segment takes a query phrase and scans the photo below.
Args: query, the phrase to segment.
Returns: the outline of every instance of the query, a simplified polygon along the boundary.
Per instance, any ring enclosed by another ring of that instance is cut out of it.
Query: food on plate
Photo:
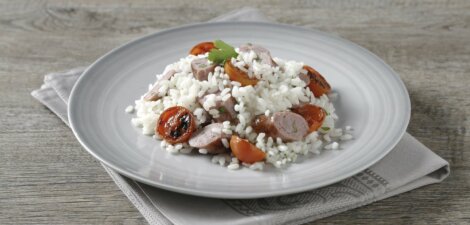
[[[258,79],[254,78],[250,78],[247,72],[243,71],[242,68],[234,67],[236,66],[232,65],[231,61],[227,61],[224,65],[225,73],[228,75],[230,80],[233,81],[240,83],[241,86],[246,86],[250,85],[254,86],[258,83]]]
[[[303,69],[307,71],[307,76],[309,80],[308,85],[309,88],[315,96],[315,97],[319,97],[330,92],[331,91],[331,87],[330,86],[326,80],[321,74],[311,67],[306,65],[304,65]]]
[[[204,58],[198,58],[200,59],[196,59],[191,62],[191,67],[193,75],[197,80],[202,81],[207,80],[209,73],[213,73],[216,66],[216,65],[211,63],[208,59]]]
[[[213,155],[212,162],[226,166],[230,169],[237,169],[244,166],[254,169],[263,169],[265,164],[271,164],[276,167],[282,167],[295,161],[298,157],[310,153],[318,154],[324,149],[340,149],[339,142],[352,139],[350,129],[343,130],[335,127],[335,122],[338,118],[333,105],[329,98],[332,94],[331,86],[323,76],[312,67],[301,62],[273,57],[268,49],[251,43],[244,44],[236,48],[220,40],[210,42],[203,42],[196,45],[190,50],[188,55],[174,63],[168,65],[144,95],[136,101],[134,106],[135,116],[131,122],[136,126],[142,128],[142,133],[161,140],[161,147],[172,153],[189,153],[196,148],[199,153]]]
[[[159,79],[155,84],[144,96],[144,100],[149,101],[154,101],[158,100],[161,96],[159,94],[160,84],[164,81],[170,80],[170,78],[177,72],[174,70],[169,70],[159,78]]]
[[[321,126],[323,122],[326,115],[325,110],[318,106],[310,104],[305,104],[300,106],[292,108],[291,111],[300,115],[305,119],[308,124],[308,132],[312,132],[318,130]]]
[[[241,138],[236,135],[232,135],[231,139],[230,140],[230,147],[231,151],[236,158],[241,161],[247,163],[254,163],[262,161],[266,156],[266,153],[258,148],[254,145],[248,140],[244,139]]]
[[[271,116],[261,115],[255,118],[254,122],[252,126],[257,133],[265,133],[269,137],[276,138],[280,138],[284,141],[299,141],[303,139],[309,132],[309,127],[307,122],[305,118],[298,114],[290,111],[279,111],[281,112],[276,112]]]
[[[194,117],[191,112],[187,109],[183,107],[179,106],[173,106],[163,111],[159,117],[155,130],[155,133],[161,137],[167,142],[171,144],[186,142],[189,140],[193,132],[196,128]]]
[[[190,50],[189,54],[193,55],[197,55],[204,54],[210,51],[214,48],[214,43],[212,42],[202,42],[196,45]]]
[[[209,153],[223,153],[227,151],[228,147],[223,145],[222,139],[230,139],[231,135],[222,132],[223,127],[223,123],[212,123],[199,129],[197,133],[196,133],[190,138],[188,143],[191,147],[199,149],[205,149]]]

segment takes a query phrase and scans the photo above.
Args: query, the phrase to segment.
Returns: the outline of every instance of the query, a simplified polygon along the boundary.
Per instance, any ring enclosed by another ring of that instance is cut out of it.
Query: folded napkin
[[[116,184],[142,214],[150,224],[190,224],[194,225],[227,224],[300,224],[322,218],[414,189],[429,184],[440,182],[449,175],[449,164],[423,145],[410,135],[406,133],[402,139],[389,154],[373,166],[354,176],[332,185],[311,191],[283,196],[258,199],[231,200],[204,198],[174,193],[149,186],[125,177],[103,165]],[[68,125],[67,110],[67,104],[72,87],[85,68],[78,68],[62,73],[56,73],[45,75],[44,84],[40,89],[31,92],[32,96],[50,109]],[[265,17],[255,9],[249,8],[244,8],[216,18],[211,21],[266,21]]]

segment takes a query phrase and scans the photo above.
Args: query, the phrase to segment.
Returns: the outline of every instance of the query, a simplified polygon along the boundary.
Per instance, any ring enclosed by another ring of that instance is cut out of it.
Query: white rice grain
[[[254,163],[248,167],[252,170],[263,170],[264,166],[264,162],[258,162]]]
[[[221,141],[223,145],[225,148],[229,148],[230,147],[229,144],[228,140],[226,138],[222,138]]]
[[[224,166],[226,162],[225,157],[219,157],[218,161],[219,165]]]
[[[281,152],[284,152],[288,150],[288,147],[285,145],[279,145],[278,148]]]
[[[238,163],[232,163],[228,165],[227,168],[231,170],[236,170],[240,168],[238,167],[240,167]]]
[[[202,148],[197,151],[201,154],[206,154],[209,152],[207,151],[209,150],[205,149]]]
[[[125,110],[126,113],[130,114],[134,112],[134,106],[130,105],[126,107]]]
[[[331,149],[335,150],[339,148],[339,143],[337,142],[333,142],[331,145]]]
[[[238,165],[239,161],[236,157],[232,157],[231,162],[233,163],[237,163]]]
[[[350,134],[345,134],[341,136],[340,139],[340,140],[345,141],[353,139],[353,136]]]

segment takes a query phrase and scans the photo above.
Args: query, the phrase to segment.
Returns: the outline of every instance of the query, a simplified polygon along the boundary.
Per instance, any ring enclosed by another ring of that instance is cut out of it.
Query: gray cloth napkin
[[[350,178],[326,187],[301,193],[283,196],[258,199],[232,200],[214,199],[184,195],[163,190],[140,183],[119,174],[103,165],[105,169],[117,185],[142,214],[150,224],[191,224],[195,225],[226,224],[299,224],[322,218],[367,204],[426,185],[440,182],[449,175],[449,164],[423,145],[410,135],[406,133],[400,142],[386,157],[370,168]],[[44,84],[40,89],[31,92],[32,96],[50,109],[68,125],[67,110],[67,105],[70,92],[74,84],[85,68],[78,68],[62,73],[56,73],[45,75]],[[249,8],[244,8],[216,18],[211,21],[266,21],[265,17],[255,9]]]

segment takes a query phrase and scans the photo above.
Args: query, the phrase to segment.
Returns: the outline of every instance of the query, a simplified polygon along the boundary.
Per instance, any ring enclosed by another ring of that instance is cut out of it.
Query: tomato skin
[[[227,60],[224,65],[225,74],[226,73],[227,73],[230,79],[230,80],[238,82],[242,85],[240,86],[246,86],[251,85],[253,86],[257,84],[258,82],[259,81],[255,78],[251,78],[243,71],[242,71],[233,65],[230,60]]]
[[[255,118],[251,125],[253,129],[256,133],[264,133],[268,136],[272,136],[272,133],[270,132],[274,131],[273,124],[269,117],[268,117],[263,114],[255,117]]]
[[[167,142],[171,144],[181,143],[188,141],[192,134],[196,128],[194,117],[191,112],[187,109],[183,107],[179,106],[175,106],[169,108],[162,112],[158,120],[156,125],[155,132]]]
[[[324,77],[317,71],[311,67],[307,65],[304,65],[303,68],[304,69],[308,71],[308,75],[310,79],[310,82],[308,86],[309,88],[313,93],[315,97],[319,97],[324,94],[328,93],[331,91],[331,87]]]
[[[262,151],[254,145],[249,142],[248,140],[244,139],[241,138],[233,134],[230,140],[230,147],[232,152],[237,158],[239,160],[246,163],[253,163],[261,161],[265,159],[266,155],[266,153]]]
[[[295,108],[291,108],[292,112],[296,113],[302,116],[307,122],[309,126],[309,133],[318,130],[321,126],[326,116],[326,112],[321,108],[317,106],[309,104],[306,104]]]
[[[212,42],[202,42],[196,45],[190,50],[189,54],[193,55],[197,55],[204,54],[211,51],[211,49],[215,47],[214,43]]]

